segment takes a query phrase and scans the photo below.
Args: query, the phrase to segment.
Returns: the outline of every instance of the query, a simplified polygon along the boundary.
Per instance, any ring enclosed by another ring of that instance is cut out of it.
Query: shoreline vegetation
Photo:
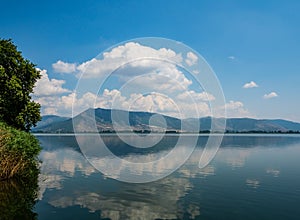
[[[19,130],[9,126],[2,122],[0,122],[0,181],[14,178],[23,180],[30,179],[36,179],[38,175],[39,171],[39,164],[38,155],[41,150],[39,142],[32,134],[24,131]]]
[[[41,120],[40,111],[41,105],[33,100],[30,94],[33,94],[33,90],[37,80],[41,78],[41,71],[30,61],[22,56],[22,52],[17,50],[17,47],[11,39],[4,39],[0,38],[0,180],[17,179],[27,184],[38,179],[39,167],[38,155],[41,150],[39,142],[29,131]]]
[[[151,134],[149,133],[156,134],[221,134],[224,132],[216,131],[212,132],[208,130],[202,130],[198,132],[189,132],[174,130],[168,130],[164,132],[153,131],[149,130],[139,130],[127,131],[103,130],[105,131],[93,132],[77,132],[76,134],[114,134],[118,133],[118,134],[122,133],[127,134],[133,133],[140,134]],[[245,131],[235,131],[227,130],[223,133],[226,134],[300,134],[300,131],[295,131],[291,130],[287,131],[261,131],[257,130]],[[64,131],[56,132],[46,132],[37,130],[35,131],[31,131],[32,134],[75,134],[74,132],[62,132]]]

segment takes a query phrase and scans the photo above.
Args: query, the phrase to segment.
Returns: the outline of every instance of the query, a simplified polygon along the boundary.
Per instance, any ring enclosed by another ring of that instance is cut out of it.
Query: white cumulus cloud
[[[64,80],[50,79],[49,78],[49,77],[46,70],[43,70],[37,69],[40,70],[41,76],[41,78],[37,81],[33,91],[35,96],[48,96],[61,94],[70,92],[71,91],[62,87],[65,82]]]
[[[131,76],[120,76],[119,78],[125,80],[127,87],[130,86],[136,90],[136,91],[143,90],[147,88],[150,90],[163,92],[168,91],[168,93],[172,92],[177,91],[187,90],[192,83],[192,81],[187,78],[182,72],[177,69],[175,65],[171,65],[167,64],[165,65],[153,60],[151,67],[154,69],[147,68],[146,73],[142,73],[143,70],[139,70],[138,73],[143,75],[134,76],[132,73]],[[131,70],[125,71],[127,72]],[[134,72],[134,70],[131,71]]]
[[[95,108],[120,109],[130,111],[142,111],[159,113],[179,118],[197,117],[196,111],[199,117],[207,116],[211,115],[208,99],[213,99],[214,97],[203,92],[201,93],[192,92],[188,97],[184,98],[188,94],[179,95],[174,97],[166,96],[163,94],[153,92],[148,94],[134,93],[125,95],[120,91],[116,89],[109,90],[104,88],[104,92],[98,95],[88,92],[79,97],[74,92],[67,95],[57,96],[48,96],[40,97],[36,99],[42,106],[42,115],[51,114],[66,116],[72,116],[72,105],[73,107],[73,115],[76,115],[89,108]],[[194,103],[191,103],[190,99],[194,99]]]
[[[168,93],[187,90],[192,83],[192,80],[188,79],[183,71],[177,67],[173,62],[182,63],[183,61],[182,55],[170,49],[164,48],[160,48],[158,49],[132,42],[128,42],[123,45],[118,46],[107,52],[103,53],[102,57],[94,58],[77,66],[77,76],[82,76],[81,81],[82,82],[89,79],[97,79],[100,83],[104,76],[114,77],[120,83],[128,87],[134,88],[137,93],[143,90],[158,92],[163,92],[168,91]],[[187,55],[188,62],[191,64],[199,58],[190,51]]]
[[[278,97],[278,94],[276,92],[272,92],[268,94],[266,94],[262,97],[265,99],[269,99],[273,98]]]
[[[171,97],[163,94],[154,92],[147,94],[138,93],[124,94],[120,91],[116,89],[108,90],[110,89],[104,89],[103,93],[97,95],[90,92],[85,93],[79,98],[75,93],[59,96],[49,96],[39,97],[35,100],[42,105],[42,115],[52,114],[64,116],[72,116],[72,106],[73,108],[73,115],[76,115],[84,111],[89,108],[95,108],[120,109],[128,111],[142,111],[159,113],[179,118],[190,118],[212,116],[212,114],[209,102],[214,100],[215,97],[205,92],[186,91]],[[219,108],[222,113],[222,109],[226,108],[228,117],[251,117],[251,114],[244,107],[243,103],[238,101],[231,101],[224,106]],[[218,118],[221,114],[218,115],[218,111],[216,111],[217,115],[213,115]]]
[[[57,62],[52,64],[52,67],[55,72],[62,73],[72,73],[76,71],[76,64],[72,63],[62,62],[64,61],[58,60]]]
[[[258,85],[253,81],[250,82],[243,85],[243,89],[244,87],[245,89],[258,87]]]
[[[47,115],[51,114],[56,115],[72,117],[72,106],[74,111],[74,115],[76,115],[83,111],[88,109],[89,108],[93,108],[97,96],[93,93],[87,92],[81,97],[77,97],[75,93],[71,93],[67,95],[57,96],[47,96],[35,98],[36,101],[42,105],[42,110],[41,108],[42,115]]]
[[[174,100],[161,94],[157,93],[152,93],[145,95],[138,93],[133,93],[128,96],[123,95],[120,91],[115,89],[111,90],[105,89],[102,94],[97,97],[96,107],[107,108],[120,109],[130,111],[142,111],[160,113],[166,114],[171,116],[180,117],[177,111],[178,109]]]
[[[211,115],[210,106],[209,108],[208,101],[215,99],[212,95],[204,92],[198,93],[193,91],[189,95],[186,91],[176,96],[170,97],[159,93],[153,92],[149,94],[145,95],[138,93],[133,93],[128,96],[126,96],[116,89],[112,90],[105,89],[103,93],[97,97],[96,107],[108,108],[121,109],[129,111],[142,111],[159,113],[179,118],[197,117],[196,112],[198,112],[200,117],[208,116]],[[193,103],[190,101],[193,100]]]
[[[213,95],[206,92],[202,92],[198,93],[192,90],[188,91],[186,91],[178,95],[177,98],[180,100],[185,100],[189,97],[190,97],[196,102],[208,101],[212,101],[216,99],[215,98]]]
[[[186,74],[185,70],[177,67],[174,63],[185,64],[190,66],[195,65],[199,58],[196,54],[189,52],[185,56],[168,48],[154,48],[134,42],[129,42],[116,47],[104,53],[100,56],[79,64],[69,63],[60,60],[53,64],[53,68],[56,72],[65,73],[69,73],[73,72],[77,77],[82,76],[80,80],[81,86],[76,93],[62,88],[64,81],[52,79],[47,81],[59,82],[61,90],[53,95],[42,93],[44,96],[37,97],[42,106],[43,114],[54,114],[67,116],[71,116],[72,106],[74,110],[75,115],[89,108],[112,108],[133,111],[142,111],[155,112],[182,118],[211,116],[212,113],[209,102],[218,102],[217,98],[212,94],[205,92],[198,91],[197,87],[192,87],[193,83],[193,78]],[[238,116],[248,113],[242,106],[238,108],[229,107],[235,103],[229,103],[227,107],[233,111],[238,112]],[[226,107],[217,106],[220,113]],[[99,84],[101,87],[102,94],[96,94],[99,90]],[[111,74],[104,82],[103,78],[107,74]],[[198,74],[200,70],[194,70]],[[69,93],[64,95],[63,91]]]
[[[152,60],[159,60],[163,61],[166,60],[176,62],[182,62],[182,58],[181,54],[177,54],[173,50],[165,48],[155,49],[151,47],[142,45],[138,43],[132,42],[127,43],[119,46],[112,49],[111,51],[103,53],[103,59],[98,59],[94,58],[77,66],[77,70],[82,73],[84,78],[91,78],[100,77],[110,73],[120,67],[126,64],[133,67],[141,67],[146,68],[152,66]],[[163,66],[167,65],[167,62],[161,62]]]

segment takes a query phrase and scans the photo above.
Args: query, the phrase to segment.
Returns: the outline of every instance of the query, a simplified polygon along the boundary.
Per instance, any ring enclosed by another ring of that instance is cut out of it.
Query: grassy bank
[[[34,178],[38,173],[38,155],[41,149],[38,140],[34,136],[29,133],[12,128],[1,122],[0,123],[0,180],[4,180],[12,178]]]

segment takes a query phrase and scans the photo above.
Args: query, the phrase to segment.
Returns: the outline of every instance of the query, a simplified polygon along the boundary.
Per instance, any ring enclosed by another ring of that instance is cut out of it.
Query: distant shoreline
[[[237,132],[229,132],[227,131],[223,133],[221,132],[169,132],[137,132],[127,131],[115,132],[117,131],[109,132],[76,132],[78,133],[70,132],[40,132],[36,131],[34,132],[30,132],[34,135],[39,135],[39,136],[43,135],[47,136],[48,135],[60,135],[64,136],[83,135],[112,135],[116,134],[125,135],[131,135],[132,133],[142,135],[152,134],[163,135],[199,135],[203,136],[214,135],[293,135],[297,134],[296,135],[300,134],[300,131],[292,131],[284,132],[280,131],[268,132],[261,131]]]

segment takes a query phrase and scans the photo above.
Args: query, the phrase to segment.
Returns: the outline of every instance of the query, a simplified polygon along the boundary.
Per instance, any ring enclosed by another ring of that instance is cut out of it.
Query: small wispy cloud
[[[190,52],[187,53],[187,57],[185,61],[189,66],[190,66],[194,65],[198,60],[197,54],[196,56],[194,53]]]
[[[278,94],[276,92],[272,92],[268,94],[266,94],[262,97],[265,99],[269,99],[273,98],[278,97]]]
[[[228,56],[227,58],[231,60],[235,60],[237,58],[234,56]]]
[[[227,103],[222,107],[226,109],[226,113],[228,118],[246,117],[250,117],[252,116],[250,112],[245,108],[243,103],[239,101],[234,101],[232,100]]]
[[[247,89],[252,88],[258,87],[258,85],[253,81],[250,82],[243,85],[243,88]]]

